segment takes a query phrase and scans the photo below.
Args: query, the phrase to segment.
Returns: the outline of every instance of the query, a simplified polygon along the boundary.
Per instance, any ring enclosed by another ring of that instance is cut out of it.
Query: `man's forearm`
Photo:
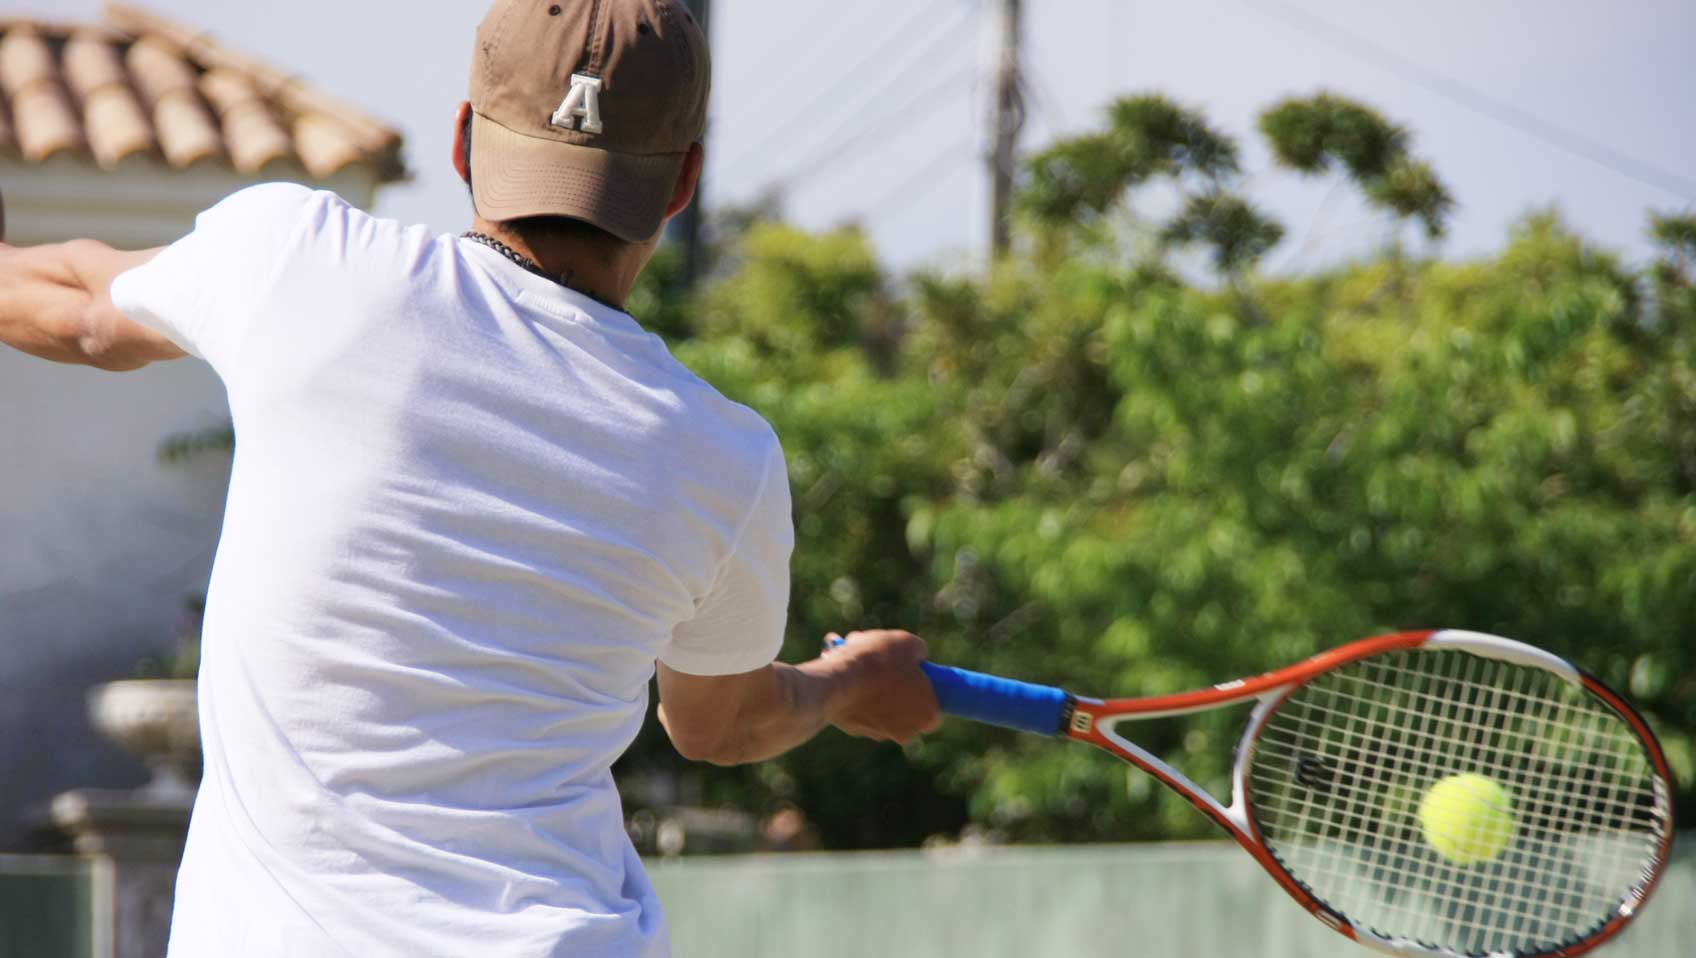
[[[183,352],[164,337],[119,315],[110,298],[110,283],[124,271],[147,262],[157,252],[125,253],[88,240],[26,248],[0,246],[0,343],[29,354],[56,362],[89,365],[111,370],[134,369],[153,361],[181,356]]]
[[[921,666],[927,652],[922,638],[891,629],[851,633],[846,643],[817,658],[799,665],[775,663],[745,674],[713,677],[690,676],[659,664],[660,718],[677,749],[687,758],[725,765],[765,760],[802,744],[830,724],[852,735],[901,743],[937,725],[937,701]]]
[[[734,765],[765,760],[782,754],[812,738],[830,723],[830,703],[838,672],[827,660],[814,660],[798,666],[776,662],[750,677],[750,686],[738,700],[734,715],[722,727],[725,731],[714,740],[702,740],[668,722],[665,707],[661,705],[660,715],[678,748],[689,759],[723,765]]]

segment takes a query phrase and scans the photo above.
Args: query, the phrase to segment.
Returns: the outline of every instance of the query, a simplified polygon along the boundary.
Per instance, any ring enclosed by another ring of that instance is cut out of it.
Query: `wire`
[[[730,169],[743,168],[748,161],[756,160],[777,144],[792,140],[796,127],[803,122],[817,119],[827,105],[837,102],[849,87],[863,84],[867,76],[877,76],[876,64],[901,54],[890,52],[901,46],[897,41],[914,36],[912,29],[924,15],[935,11],[935,7],[922,4],[914,4],[915,16],[909,18],[883,40],[870,56],[860,60],[834,83],[815,96],[787,120],[774,126],[754,145],[735,157],[729,165]],[[943,40],[953,38],[953,27],[976,3],[957,6],[954,18],[944,21],[945,29],[934,39]],[[876,95],[860,105],[862,113],[893,85],[892,81],[879,88]],[[934,41],[915,62],[922,65],[938,44]],[[900,76],[904,78],[914,64],[910,63]]]
[[[838,9],[849,10],[857,9],[863,15],[849,22],[845,17],[837,17],[837,22],[824,25],[814,22],[809,26],[819,41],[807,49],[805,53],[792,59],[791,67],[781,78],[766,82],[764,95],[753,101],[737,103],[738,108],[756,116],[762,114],[779,94],[792,92],[798,84],[812,73],[819,58],[839,43],[842,36],[857,34],[862,26],[869,24],[879,12],[873,4],[837,4]],[[790,119],[802,119],[806,110]],[[884,40],[886,46],[893,36]]]
[[[895,135],[914,126],[931,115],[937,106],[948,103],[947,94],[969,85],[975,73],[975,65],[968,64],[932,87],[922,89],[897,106],[889,109],[888,113],[900,118],[898,122],[880,124],[878,137],[867,136],[864,128],[856,128],[794,165],[789,172],[773,181],[779,186],[803,177],[813,177],[845,160],[861,154],[870,146],[876,146],[893,139]],[[838,132],[848,129],[846,123]]]
[[[913,200],[906,200],[898,206],[890,206],[894,202],[928,181],[932,185],[916,199],[927,197],[948,180],[936,177],[953,163],[973,158],[971,138],[963,137],[956,140],[870,203],[864,214],[869,221],[877,222],[885,212],[900,213],[909,212],[918,204]]]
[[[1275,0],[1235,0],[1240,5],[1281,22],[1351,56],[1389,70],[1405,80],[1569,154],[1580,157],[1633,180],[1686,199],[1696,198],[1695,181],[1548,122],[1529,112],[1404,57],[1379,44],[1298,7]]]
[[[940,34],[903,70],[893,76],[870,95],[856,112],[836,127],[826,147],[811,154],[806,161],[794,165],[788,172],[773,181],[780,186],[802,176],[811,176],[863,151],[866,146],[886,141],[930,114],[925,105],[935,106],[947,102],[945,96],[957,87],[975,79],[976,63],[964,63],[945,79],[913,94],[896,106],[890,106],[886,98],[888,94],[907,85],[914,75],[933,68],[932,56],[954,36],[951,28]],[[878,127],[879,137],[867,136],[866,124],[864,120]],[[887,117],[898,117],[892,124]]]

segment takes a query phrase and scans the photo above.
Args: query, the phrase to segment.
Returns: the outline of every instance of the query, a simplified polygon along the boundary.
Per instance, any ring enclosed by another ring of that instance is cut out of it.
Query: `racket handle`
[[[1071,696],[1061,689],[1011,680],[990,675],[926,662],[921,665],[931,682],[942,711],[949,715],[1047,736],[1059,736],[1064,730]]]
[[[941,711],[948,715],[1052,737],[1065,733],[1073,697],[1062,689],[1017,681],[924,661],[920,666],[931,683]],[[826,649],[841,647],[847,641],[840,636],[832,635],[826,638]]]

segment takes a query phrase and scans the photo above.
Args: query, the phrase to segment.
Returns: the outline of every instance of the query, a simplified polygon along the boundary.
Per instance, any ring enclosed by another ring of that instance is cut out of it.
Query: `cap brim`
[[[687,154],[627,154],[517,133],[479,114],[474,116],[472,134],[472,176],[474,199],[478,214],[492,223],[537,216],[563,216],[585,221],[630,242],[643,242],[657,235]]]

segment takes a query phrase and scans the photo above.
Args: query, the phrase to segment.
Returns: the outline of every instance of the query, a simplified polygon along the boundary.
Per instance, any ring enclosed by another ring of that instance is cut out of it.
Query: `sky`
[[[1385,225],[1336,179],[1306,180],[1275,169],[1253,130],[1258,112],[1283,97],[1328,90],[1361,100],[1410,130],[1416,152],[1430,160],[1459,201],[1448,237],[1432,251],[1460,258],[1499,249],[1516,221],[1532,210],[1556,207],[1588,237],[1637,261],[1650,255],[1644,233],[1648,211],[1696,210],[1696,57],[1696,4],[1686,0],[1426,0],[1417,4],[1342,0],[1025,0],[1030,115],[1023,138],[1027,151],[1096,127],[1114,97],[1152,90],[1200,110],[1243,142],[1247,193],[1286,223],[1289,235],[1264,264],[1275,273],[1306,270],[1370,252],[1385,238]],[[987,0],[714,0],[712,27],[715,67],[706,192],[709,208],[748,204],[776,191],[790,220],[815,230],[859,222],[887,261],[898,268],[969,266],[987,246],[989,187],[984,163],[998,2]],[[288,69],[404,131],[413,180],[380,193],[376,212],[448,231],[468,225],[468,201],[449,164],[453,110],[464,95],[472,36],[485,6],[476,0],[296,0],[288,4],[202,0],[149,0],[149,7],[211,31],[219,40]],[[97,0],[5,0],[3,10],[63,18],[96,19]]]

